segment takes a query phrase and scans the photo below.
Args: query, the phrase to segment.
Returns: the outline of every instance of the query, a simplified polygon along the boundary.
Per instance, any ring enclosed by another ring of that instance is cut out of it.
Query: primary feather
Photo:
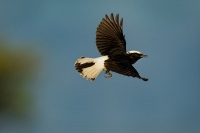
[[[149,80],[146,78],[141,77],[137,71],[132,65],[140,59],[146,56],[141,53],[141,52],[133,50],[128,52],[126,52],[126,42],[125,37],[123,33],[123,19],[121,18],[119,22],[119,14],[118,14],[114,17],[113,13],[112,12],[109,18],[107,14],[102,20],[98,26],[96,32],[96,44],[97,48],[101,54],[102,56],[97,58],[93,58],[83,57],[79,58],[75,63],[75,67],[78,72],[85,78],[89,80],[95,80],[100,73],[101,71],[105,70],[108,75],[108,76],[105,77],[110,77],[113,75],[112,74],[108,72],[111,71],[128,76],[136,77],[145,81]]]

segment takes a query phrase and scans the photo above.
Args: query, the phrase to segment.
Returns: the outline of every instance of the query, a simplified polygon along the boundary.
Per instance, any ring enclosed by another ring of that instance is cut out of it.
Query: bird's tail
[[[93,80],[92,81],[96,79],[96,78],[104,68],[104,62],[106,58],[105,59],[101,57],[97,58],[90,58],[86,57],[82,57],[80,58],[75,62],[75,66],[76,70],[80,73],[80,75],[89,80]]]

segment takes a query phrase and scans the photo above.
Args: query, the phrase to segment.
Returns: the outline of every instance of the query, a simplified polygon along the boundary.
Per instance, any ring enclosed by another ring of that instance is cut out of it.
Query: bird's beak
[[[149,55],[146,55],[142,54],[141,57],[144,58],[142,57],[147,57]]]

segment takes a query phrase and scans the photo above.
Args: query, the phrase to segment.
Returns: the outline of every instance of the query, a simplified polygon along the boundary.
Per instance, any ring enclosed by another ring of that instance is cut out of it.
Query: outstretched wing
[[[123,24],[123,20],[122,18],[119,23],[119,19],[119,15],[118,13],[114,19],[113,12],[110,16],[110,19],[106,14],[105,16],[102,20],[97,28],[96,35],[96,45],[98,49],[102,56],[103,55],[109,55],[113,53],[114,52],[116,52],[120,54],[123,53],[125,54],[126,52],[126,43],[125,38],[123,34],[123,30],[122,28]]]
[[[128,76],[136,77],[140,77],[139,74],[135,68],[129,63],[125,61],[123,62],[118,62],[108,59],[110,60],[106,60],[104,64],[107,69],[120,74]]]

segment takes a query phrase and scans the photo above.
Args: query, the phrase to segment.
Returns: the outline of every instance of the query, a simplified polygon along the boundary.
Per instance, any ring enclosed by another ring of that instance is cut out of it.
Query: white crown
[[[133,51],[128,51],[127,54],[131,53],[135,53],[142,54],[142,53],[138,51],[132,50]]]

